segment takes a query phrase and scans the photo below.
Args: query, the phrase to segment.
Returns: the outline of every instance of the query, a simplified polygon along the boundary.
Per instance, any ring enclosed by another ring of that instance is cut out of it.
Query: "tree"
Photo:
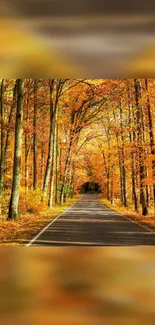
[[[140,190],[142,209],[142,215],[147,215],[148,213],[147,201],[146,194],[145,180],[146,176],[146,172],[144,160],[144,135],[143,133],[144,131],[142,115],[142,107],[141,107],[139,102],[140,96],[140,84],[138,80],[136,79],[134,80],[135,90],[135,98],[136,108],[137,128],[137,133],[138,149],[139,158],[140,178]]]
[[[1,110],[1,151],[0,168],[0,195],[1,197],[4,187],[4,180],[5,162],[5,130],[4,126],[5,122],[5,112],[4,99],[5,83],[5,79],[2,79],[1,82],[1,98],[0,102]]]
[[[22,140],[23,124],[22,126],[23,120],[23,109],[24,89],[24,80],[22,79],[17,79],[17,106],[16,117],[15,136],[14,157],[13,178],[11,195],[9,209],[8,220],[17,220],[18,218],[18,209],[19,199],[20,179],[21,160],[22,144]]]
[[[33,140],[33,189],[35,190],[37,189],[38,175],[38,159],[37,155],[38,151],[37,146],[37,80],[34,80],[34,110],[33,125],[34,129]]]
[[[147,95],[147,104],[148,114],[149,130],[150,143],[151,153],[153,157],[152,161],[152,165],[153,181],[153,191],[154,207],[154,213],[155,211],[155,144],[153,128],[153,120],[151,107],[149,95],[148,82],[147,78],[146,80],[145,78],[145,83]]]
[[[43,195],[42,199],[44,200],[46,196],[47,192],[48,185],[51,171],[52,158],[53,142],[53,130],[54,112],[54,104],[53,97],[54,83],[54,79],[53,79],[49,81],[50,93],[50,127],[49,138],[49,142],[48,146],[49,146],[48,152],[48,156],[46,165],[46,169],[45,174],[43,186]]]
[[[114,205],[118,203],[126,207],[132,205],[136,212],[142,207],[142,214],[152,213],[153,201],[155,206],[155,152],[154,133],[155,111],[154,107],[155,97],[155,79],[145,79],[58,79],[24,79],[1,79],[0,114],[1,125],[0,130],[0,154],[1,214],[5,213],[6,200],[10,201],[10,211],[13,203],[16,207],[15,212],[9,212],[8,220],[18,217],[18,195],[21,188],[21,194],[19,202],[22,209],[34,210],[29,208],[31,195],[35,205],[51,207],[56,204],[61,204],[75,193],[85,181],[99,184],[105,198]],[[18,165],[17,153],[20,154],[20,161]],[[16,112],[22,108],[22,116]],[[20,131],[23,136],[19,137]],[[10,189],[12,189],[10,198]]]

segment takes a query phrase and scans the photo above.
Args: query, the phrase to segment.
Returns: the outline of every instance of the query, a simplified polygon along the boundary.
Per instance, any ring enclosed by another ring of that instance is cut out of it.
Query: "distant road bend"
[[[41,231],[27,246],[66,246],[138,246],[140,245],[145,246],[155,246],[155,233],[148,229],[132,221],[126,217],[110,210],[101,203],[96,194],[84,194],[80,200],[78,201]]]

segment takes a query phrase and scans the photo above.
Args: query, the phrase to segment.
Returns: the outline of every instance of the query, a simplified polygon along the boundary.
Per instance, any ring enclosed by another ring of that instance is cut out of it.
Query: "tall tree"
[[[59,139],[58,130],[58,123],[56,123],[56,163],[55,161],[56,165],[55,168],[56,172],[55,179],[55,204],[59,203],[58,202],[58,189],[59,175],[59,171],[61,175],[61,171],[59,170],[60,166],[60,153],[58,139]]]
[[[12,100],[10,112],[8,121],[9,125],[9,127],[6,132],[6,139],[4,153],[4,168],[6,168],[6,163],[8,156],[9,147],[10,147],[11,136],[13,132],[13,128],[12,126],[14,119],[14,115],[16,106],[17,94],[17,83],[15,82],[13,93],[13,98]]]
[[[127,196],[127,187],[126,176],[125,159],[125,147],[124,140],[123,123],[123,114],[122,103],[120,99],[120,120],[121,136],[121,153],[122,169],[122,177],[123,193],[123,202],[125,207],[129,206],[128,205]]]
[[[139,158],[140,178],[140,192],[142,208],[142,215],[147,215],[148,213],[147,201],[146,192],[145,180],[146,176],[146,170],[144,160],[145,153],[144,150],[144,140],[143,127],[142,112],[142,108],[140,104],[140,83],[138,79],[134,79],[135,91],[136,112],[137,116],[137,130],[138,150]]]
[[[54,202],[54,183],[56,168],[56,157],[57,151],[56,153],[57,147],[57,125],[58,109],[58,105],[56,105],[55,110],[53,121],[53,128],[52,126],[53,132],[53,144],[52,149],[53,147],[52,153],[52,157],[51,172],[50,189],[48,205],[49,207],[53,207],[52,206]]]
[[[2,79],[1,84],[1,98],[0,102],[1,114],[1,151],[0,168],[0,195],[2,194],[4,187],[4,172],[5,156],[4,152],[5,148],[5,130],[4,126],[5,120],[5,106],[4,101],[5,83],[5,79]]]
[[[135,211],[138,212],[139,203],[138,200],[138,194],[137,179],[136,160],[136,155],[137,155],[135,147],[136,138],[135,125],[135,113],[133,110],[133,106],[131,103],[131,95],[129,86],[129,82],[127,82],[128,103],[129,113],[129,138],[131,146],[131,158],[132,176],[132,199],[133,197]]]
[[[33,139],[33,189],[35,190],[37,189],[38,175],[38,156],[37,139],[37,80],[34,80],[34,109],[33,126],[34,130]]]
[[[48,155],[47,161],[45,174],[43,188],[43,193],[42,200],[44,200],[46,196],[47,192],[47,190],[49,182],[51,170],[52,159],[53,145],[53,128],[54,112],[55,108],[54,107],[53,93],[54,89],[54,79],[53,79],[49,81],[50,93],[50,132],[49,132]]]
[[[152,162],[152,166],[153,182],[153,191],[154,207],[154,213],[155,211],[155,142],[153,128],[153,120],[151,107],[149,95],[148,82],[147,78],[146,80],[145,78],[145,83],[147,95],[147,104],[148,114],[149,130],[150,143],[151,153],[153,157]]]
[[[19,194],[20,182],[21,162],[22,145],[23,121],[23,110],[24,90],[24,80],[22,79],[17,79],[17,108],[16,115],[15,136],[14,157],[13,177],[12,186],[11,196],[10,201],[8,219],[6,220],[17,220],[18,218],[18,214]]]

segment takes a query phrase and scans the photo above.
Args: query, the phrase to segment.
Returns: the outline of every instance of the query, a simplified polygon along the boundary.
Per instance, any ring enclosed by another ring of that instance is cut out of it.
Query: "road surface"
[[[102,204],[96,194],[84,194],[80,200],[78,201],[62,214],[59,216],[29,243],[28,246],[34,245],[49,246],[72,246],[70,245],[83,246],[136,246],[140,245],[145,246],[155,246],[155,233],[148,229],[132,221],[126,217],[110,210]]]

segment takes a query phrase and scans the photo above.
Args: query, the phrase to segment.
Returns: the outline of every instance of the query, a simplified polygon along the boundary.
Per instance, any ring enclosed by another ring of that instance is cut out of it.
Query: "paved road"
[[[155,233],[140,225],[130,220],[126,217],[116,213],[103,206],[97,196],[98,195],[91,195],[85,194],[81,199],[61,215],[38,236],[31,244],[34,245],[48,246],[77,245],[83,246],[87,245],[104,246],[121,246],[147,245],[155,246]]]

